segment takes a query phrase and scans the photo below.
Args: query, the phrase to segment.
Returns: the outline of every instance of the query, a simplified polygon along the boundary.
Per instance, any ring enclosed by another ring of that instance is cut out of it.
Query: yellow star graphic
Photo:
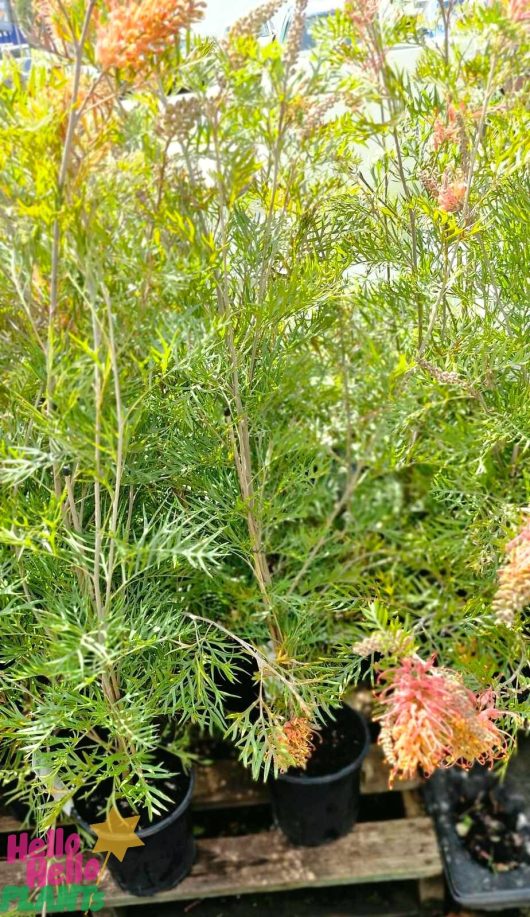
[[[92,852],[107,852],[106,862],[112,852],[121,862],[130,847],[144,846],[144,842],[134,833],[140,816],[123,817],[115,806],[110,811],[107,819],[103,822],[90,825],[91,829],[95,832],[98,838]]]

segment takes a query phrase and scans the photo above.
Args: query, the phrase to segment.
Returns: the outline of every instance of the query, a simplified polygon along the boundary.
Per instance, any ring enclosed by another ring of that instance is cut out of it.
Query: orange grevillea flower
[[[280,772],[285,772],[290,766],[304,768],[314,748],[312,738],[314,730],[310,720],[305,717],[295,717],[287,722],[274,733],[274,749],[273,754],[275,762]]]
[[[174,44],[177,40],[180,32],[202,17],[204,8],[203,0],[122,0],[110,0],[107,17],[101,17],[97,25],[96,52],[97,58],[103,69],[118,68],[138,72],[164,52],[170,44]]]
[[[506,560],[498,575],[498,587],[492,603],[497,622],[512,626],[516,613],[520,612],[526,605],[530,604],[530,521],[528,521],[517,536],[508,543],[505,550]]]
[[[441,209],[449,213],[458,212],[462,207],[466,196],[467,186],[465,182],[457,180],[443,185],[438,194],[438,203]]]
[[[466,687],[458,673],[448,669],[434,667],[434,658],[424,661],[415,655],[404,658],[399,667],[386,671],[381,677],[382,687],[375,695],[385,710],[378,718],[382,725],[379,742],[392,768],[392,781],[395,777],[410,779],[419,773],[428,776],[437,768],[455,765],[468,768],[474,763],[491,764],[506,754],[506,739],[494,722],[500,714],[494,705],[493,692],[476,695]]]

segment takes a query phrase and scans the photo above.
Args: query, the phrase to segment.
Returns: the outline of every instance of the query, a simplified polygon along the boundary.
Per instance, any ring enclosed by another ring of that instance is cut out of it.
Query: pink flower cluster
[[[452,182],[444,182],[438,194],[438,203],[441,209],[449,213],[458,212],[462,207],[466,196],[467,188],[467,184],[459,179]]]
[[[399,667],[384,672],[380,680],[383,686],[376,694],[376,698],[385,710],[378,718],[381,723],[379,742],[392,768],[392,781],[395,777],[410,779],[419,773],[428,776],[437,768],[455,765],[469,767],[476,762],[489,765],[506,754],[506,739],[495,723],[500,714],[494,705],[494,694],[490,691],[477,695],[467,689],[458,673],[448,669],[435,667],[434,657],[425,662],[416,655],[403,659]]]
[[[457,112],[453,105],[449,104],[447,108],[447,124],[438,116],[435,121],[433,133],[434,145],[435,150],[438,150],[443,143],[448,142],[456,142],[459,138],[457,118]]]
[[[107,17],[101,17],[97,25],[96,54],[99,62],[104,69],[116,68],[130,70],[137,72],[145,67],[147,62],[151,61],[164,52],[169,45],[176,42],[180,32],[202,17],[204,8],[203,0],[122,0],[110,0]]]
[[[530,20],[530,0],[510,0],[508,10],[509,17],[516,22],[524,22]]]
[[[351,0],[345,6],[345,13],[356,28],[362,33],[373,23],[378,13],[379,7],[379,0]]]

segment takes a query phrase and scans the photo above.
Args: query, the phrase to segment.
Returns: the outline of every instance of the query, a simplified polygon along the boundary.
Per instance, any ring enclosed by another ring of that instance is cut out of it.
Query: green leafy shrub
[[[384,665],[388,688],[415,656],[436,658],[444,678],[469,712],[469,690],[502,751],[494,719],[512,733],[524,715],[526,649],[523,604],[508,621],[491,608],[499,556],[525,505],[528,173],[527,88],[513,68],[515,55],[524,73],[529,37],[515,5],[442,7],[442,41],[427,38],[419,18],[349,4],[315,28],[315,47],[300,53],[305,4],[299,1],[285,44],[260,45],[255,33],[279,5],[272,2],[236,24],[222,43],[192,37],[188,30],[201,5],[173,3],[171,37],[163,9],[145,0],[95,17],[93,5],[48,6],[36,22],[45,46],[25,80],[14,65],[0,89],[2,152],[0,259],[2,299],[2,502],[0,529],[2,578],[0,718],[5,775],[36,769],[54,801],[42,806],[39,785],[19,781],[41,818],[52,820],[68,798],[109,776],[132,804],[158,808],[156,747],[169,741],[186,765],[193,756],[188,739],[191,724],[229,734],[256,776],[296,762],[307,752],[307,729],[361,676]],[[245,713],[230,713],[222,676],[236,682],[249,656],[255,667],[256,701]],[[425,764],[416,748],[404,763],[391,730],[384,742],[397,774]],[[469,735],[460,756],[445,744],[438,764],[488,757]]]

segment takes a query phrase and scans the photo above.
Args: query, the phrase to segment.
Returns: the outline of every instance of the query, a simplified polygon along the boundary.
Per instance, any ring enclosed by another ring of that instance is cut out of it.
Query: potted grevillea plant
[[[376,5],[351,3],[327,18],[322,27],[322,46],[333,68],[342,71],[342,91],[357,92],[357,109],[340,119],[340,136],[370,150],[359,165],[355,195],[344,205],[344,219],[356,217],[356,232],[350,239],[359,259],[350,298],[363,377],[354,393],[360,417],[369,416],[375,456],[351,502],[349,531],[360,563],[347,624],[358,628],[359,614],[365,619],[352,650],[372,672],[381,744],[395,777],[435,776],[429,788],[456,897],[469,906],[520,904],[530,898],[525,860],[524,742],[520,735],[528,718],[528,644],[525,621],[529,602],[527,484],[524,460],[527,422],[526,372],[528,225],[527,79],[529,9],[525,2],[440,4],[432,20],[396,6],[393,15],[382,16]],[[492,841],[482,836],[488,819],[517,850],[519,858],[492,851]],[[415,47],[407,66],[397,67],[394,49],[405,42]],[[509,776],[504,785],[488,770],[494,765]]]
[[[367,747],[366,726],[340,702],[347,685],[372,672],[384,749],[396,777],[506,759],[526,713],[526,532],[512,543],[495,594],[499,553],[518,528],[527,501],[525,472],[526,362],[526,87],[512,67],[528,51],[524,9],[517,4],[441,6],[438,25],[397,7],[387,16],[374,4],[347,2],[307,32],[306,3],[298,0],[284,42],[259,43],[259,31],[281,6],[270,1],[236,22],[220,42],[192,35],[205,6],[192,0],[73,3],[37,7],[32,42],[42,46],[26,79],[14,63],[2,87],[1,233],[2,436],[0,708],[4,780],[43,830],[70,804],[87,826],[111,810],[139,815],[143,846],[129,852],[117,880],[139,895],[176,883],[192,865],[193,846],[187,813],[193,780],[190,726],[221,731],[258,779],[270,779],[277,821],[295,843],[321,843],[347,832],[356,819],[359,769]],[[394,51],[405,42],[414,47],[413,64],[404,68]],[[319,816],[333,792],[338,816],[332,823]],[[165,852],[154,872],[149,851]]]
[[[201,675],[215,662],[195,634],[193,621],[175,627],[175,612],[163,595],[185,593],[195,568],[206,574],[225,552],[204,514],[191,521],[180,517],[171,490],[148,448],[152,390],[149,349],[154,346],[153,305],[146,293],[144,308],[131,309],[130,284],[142,265],[145,284],[149,284],[145,248],[150,222],[132,202],[123,163],[132,159],[119,119],[119,91],[103,61],[102,44],[113,45],[126,28],[132,59],[141,54],[139,25],[128,14],[151,16],[155,52],[170,36],[161,10],[148,5],[103,11],[92,4],[44,4],[35,10],[35,27],[45,44],[25,80],[14,62],[10,80],[2,84],[3,142],[2,273],[4,318],[2,486],[2,566],[6,584],[2,622],[2,748],[11,795],[26,804],[39,832],[72,808],[89,824],[100,821],[112,808],[121,816],[137,814],[142,856],[132,849],[125,864],[112,860],[118,881],[134,893],[146,895],[176,883],[194,861],[188,811],[194,779],[185,735],[189,718],[207,718],[221,700],[213,687],[212,708]],[[175,4],[170,19],[173,44],[200,14],[200,4]],[[139,237],[136,250],[127,249],[132,220]],[[226,656],[220,642],[213,653],[223,662],[233,656],[233,646]]]
[[[329,441],[327,419],[347,401],[347,369],[336,379],[332,354],[323,358],[326,333],[338,348],[340,297],[348,255],[333,255],[342,228],[332,202],[341,197],[344,166],[309,128],[296,68],[303,4],[292,42],[261,50],[255,34],[272,11],[272,4],[236,24],[222,44],[190,36],[202,4],[175,2],[163,6],[137,1],[123,4],[46,3],[35,8],[33,44],[40,47],[27,79],[13,62],[2,88],[2,300],[2,563],[1,704],[3,780],[40,832],[72,809],[86,827],[112,812],[138,815],[141,846],[129,852],[123,866],[111,860],[117,880],[131,892],[144,896],[179,882],[194,860],[188,813],[193,781],[189,726],[220,730],[232,740],[257,777],[307,764],[319,729],[350,679],[351,655],[335,637],[334,618],[344,603],[336,590],[325,593],[326,565],[314,568],[325,551],[328,566],[341,558],[327,543],[357,481],[342,415]],[[249,703],[235,712],[231,696],[245,671],[251,672]],[[354,719],[359,740],[350,754],[358,767],[366,743],[363,723]],[[305,76],[318,115],[318,79]]]

